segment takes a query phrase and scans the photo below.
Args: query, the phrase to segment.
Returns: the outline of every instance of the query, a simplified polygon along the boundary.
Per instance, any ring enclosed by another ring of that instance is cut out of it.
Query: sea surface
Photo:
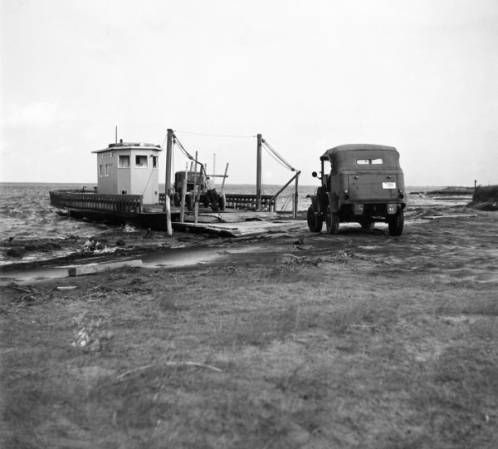
[[[61,214],[49,204],[49,191],[60,189],[81,189],[82,184],[14,183],[0,183],[0,265],[12,262],[12,258],[6,255],[7,242],[12,240],[21,241],[29,241],[46,239],[52,241],[74,239],[83,240],[100,234],[104,232],[108,235],[114,230],[122,232],[122,227],[73,219]],[[422,193],[409,195],[409,207],[427,207],[451,205],[466,205],[470,200],[470,196],[448,197],[430,197]],[[308,196],[314,194],[317,186],[300,186],[298,208],[301,212],[305,210],[311,205]],[[288,188],[279,198],[277,202],[277,210],[285,210],[289,212],[292,208],[293,188]],[[236,193],[254,193],[255,189],[254,185],[225,185],[225,192]],[[263,194],[272,194],[278,191],[281,186],[275,185],[264,185]],[[53,257],[64,255],[67,250],[62,248],[59,252],[56,248],[43,255]],[[413,187],[406,190],[417,192],[424,192],[436,187]],[[40,256],[35,252],[21,260],[35,259]],[[93,189],[93,184],[86,184],[87,190]]]

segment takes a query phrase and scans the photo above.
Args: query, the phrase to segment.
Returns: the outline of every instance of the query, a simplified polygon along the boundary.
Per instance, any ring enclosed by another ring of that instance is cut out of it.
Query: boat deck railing
[[[257,198],[255,194],[237,194],[225,193],[225,208],[234,209],[256,210]],[[261,206],[262,210],[275,211],[276,196],[272,195],[261,195]],[[165,198],[165,194],[160,192],[159,197],[159,202],[164,205]]]
[[[50,203],[55,207],[71,209],[78,209],[99,210],[113,212],[133,214],[139,214],[144,212],[143,198],[142,195],[134,195],[124,194],[120,195],[104,194],[79,190],[59,190],[50,192]],[[233,194],[227,193],[225,196],[225,208],[231,209],[256,210],[257,198],[255,194]],[[276,197],[273,195],[261,195],[261,210],[271,211],[275,211]],[[165,194],[160,192],[159,197],[160,204],[164,204],[165,198]]]
[[[225,194],[225,207],[229,208],[238,209],[245,209],[256,210],[257,206],[257,196],[254,194]],[[261,210],[275,211],[275,197],[272,195],[261,195]]]
[[[103,194],[81,191],[83,190],[65,190],[61,191],[50,191],[50,203],[55,207],[71,209],[80,209],[99,210],[133,214],[142,213],[143,205],[143,199],[142,195],[131,195],[125,194],[121,195]]]

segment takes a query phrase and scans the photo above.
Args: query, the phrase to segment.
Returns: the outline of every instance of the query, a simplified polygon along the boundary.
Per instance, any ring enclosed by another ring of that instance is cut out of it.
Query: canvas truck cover
[[[388,146],[365,144],[353,144],[338,146],[328,150],[319,158],[323,161],[329,160],[332,163],[334,170],[354,169],[352,170],[364,169],[368,170],[375,169],[399,169],[399,154],[396,148]],[[358,163],[365,161],[373,161],[381,159],[382,163],[378,165],[365,163],[365,164]]]

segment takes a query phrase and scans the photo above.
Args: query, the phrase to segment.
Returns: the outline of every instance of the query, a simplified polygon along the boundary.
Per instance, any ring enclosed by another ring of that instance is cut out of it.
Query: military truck
[[[328,150],[320,157],[321,166],[320,175],[313,171],[312,176],[318,178],[322,184],[311,198],[312,203],[308,210],[307,220],[310,231],[321,232],[324,221],[328,233],[338,234],[340,222],[358,222],[365,230],[374,228],[375,222],[388,222],[389,235],[400,236],[403,231],[406,202],[403,172],[399,164],[399,153],[394,147],[368,144],[351,144],[338,146]]]

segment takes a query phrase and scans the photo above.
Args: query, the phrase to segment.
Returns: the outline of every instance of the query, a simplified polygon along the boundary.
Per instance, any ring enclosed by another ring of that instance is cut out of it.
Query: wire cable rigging
[[[285,164],[279,159],[274,155],[274,153],[265,146],[263,146],[263,147],[269,156],[275,161],[283,167],[286,168],[288,168],[289,167]]]
[[[231,138],[254,138],[257,136],[255,135],[243,135],[223,134],[219,134],[203,133],[199,132],[187,131],[175,130],[175,132],[183,134],[193,135],[206,137],[210,137]]]
[[[200,165],[200,173],[201,173],[205,172],[204,165],[193,157],[186,149],[184,146],[175,134],[174,134],[173,138],[173,142],[177,144],[180,149],[188,159],[194,162],[198,165]]]
[[[275,155],[282,163],[282,164],[290,170],[294,172],[296,169],[291,166],[275,149],[271,147],[269,143],[264,139],[262,139],[262,141],[263,145]]]

